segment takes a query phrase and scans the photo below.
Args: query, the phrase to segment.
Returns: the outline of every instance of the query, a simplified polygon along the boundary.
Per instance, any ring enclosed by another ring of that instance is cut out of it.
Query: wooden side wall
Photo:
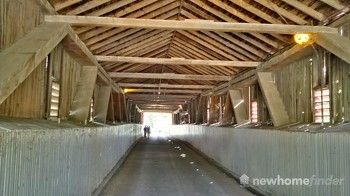
[[[46,99],[47,89],[46,85],[48,85],[46,73],[45,62],[42,62],[31,74],[0,106],[0,116],[28,118],[43,118],[47,117],[46,112]],[[0,0],[0,51],[6,49],[41,23],[45,14],[47,14],[45,10],[37,0]],[[76,84],[79,79],[80,71],[81,66],[66,52],[60,43],[50,54],[50,64],[52,68],[52,74],[56,80],[58,80],[61,86],[61,92],[59,110],[59,116],[64,119],[68,116],[75,89]]]
[[[299,60],[288,65],[274,72],[275,78],[276,83],[281,96],[283,100],[290,118],[291,122],[312,122],[311,99],[311,92],[312,70],[312,62],[309,60],[313,57],[308,57]]]
[[[35,0],[0,0],[0,51],[6,49],[26,34],[39,25],[42,20],[45,13],[44,12]],[[45,106],[43,105],[45,94],[44,96],[43,87],[45,82],[44,71],[44,63],[41,63],[32,73],[4,102],[0,106],[0,115],[3,116],[18,117],[35,118],[39,118],[43,117],[45,110]]]

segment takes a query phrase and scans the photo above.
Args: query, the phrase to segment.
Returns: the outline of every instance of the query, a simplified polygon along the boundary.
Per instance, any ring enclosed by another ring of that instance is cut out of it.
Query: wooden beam
[[[273,80],[272,73],[270,72],[259,72],[257,73],[259,84],[263,93],[266,104],[268,107],[269,113],[272,119],[274,126],[281,126],[290,123],[289,117],[282,99],[276,85]]]
[[[58,11],[70,6],[71,6],[78,3],[82,1],[83,0],[67,0],[63,1],[60,1],[55,4],[54,3],[54,7],[55,11]]]
[[[95,120],[102,123],[106,123],[106,119],[107,115],[109,102],[111,95],[111,87],[109,86],[100,86],[94,90],[98,91],[96,93],[97,95],[95,100],[94,101],[95,110],[94,113],[94,120]]]
[[[193,20],[191,19],[182,21],[174,20],[146,19],[122,18],[106,17],[84,16],[49,15],[45,16],[45,21],[50,22],[68,23],[74,25],[88,25],[101,26],[125,28],[139,28],[162,29],[178,30],[201,31],[237,32],[253,32],[268,33],[285,34],[308,33],[336,33],[339,31],[335,28],[322,26],[290,25],[280,24],[268,24],[246,23],[239,23],[219,22],[204,20]]]
[[[45,23],[40,25],[23,37],[16,42],[8,48],[4,50],[0,53],[0,104],[16,89],[47,56],[67,34],[67,30],[68,26],[64,24],[52,23]]]
[[[176,58],[154,58],[138,57],[116,56],[96,56],[96,59],[101,62],[123,62],[132,63],[151,64],[155,64],[176,65],[190,65],[211,66],[219,66],[240,67],[256,67],[262,62],[244,61],[231,61],[209,60],[198,60],[194,59]]]
[[[173,79],[180,80],[204,80],[223,81],[228,81],[232,78],[230,76],[214,75],[198,75],[184,74],[164,73],[140,73],[120,72],[109,72],[110,77],[115,78],[135,78],[154,79],[170,79],[175,80]]]
[[[319,33],[321,34],[317,34],[316,41],[316,43],[335,55],[348,63],[350,63],[350,39],[339,34],[335,34]]]
[[[162,95],[154,94],[126,94],[128,98],[146,98],[163,99],[172,99],[170,98],[177,99],[189,99],[195,97],[195,95],[177,95],[161,94]]]
[[[82,68],[79,81],[76,87],[76,91],[73,100],[70,111],[70,118],[77,122],[82,123],[86,123],[89,113],[90,106],[91,100],[93,93],[97,76],[97,67],[91,66],[82,66]]]
[[[148,92],[151,93],[163,93],[180,94],[199,94],[203,92],[200,90],[184,90],[166,89],[134,89],[126,88],[125,87],[124,92],[129,94],[132,93]]]
[[[172,101],[151,101],[141,100],[137,100],[133,101],[132,99],[132,103],[139,104],[168,104],[181,105],[187,103],[184,101],[176,101],[178,102]]]
[[[141,111],[144,112],[142,113],[149,112],[164,113],[172,113],[175,111],[173,110],[169,110],[155,109],[146,109]]]
[[[170,88],[187,89],[210,89],[214,87],[215,86],[209,85],[187,85],[169,84],[164,83],[160,84],[153,84],[135,83],[119,83],[117,84],[121,87],[133,87],[150,88]]]

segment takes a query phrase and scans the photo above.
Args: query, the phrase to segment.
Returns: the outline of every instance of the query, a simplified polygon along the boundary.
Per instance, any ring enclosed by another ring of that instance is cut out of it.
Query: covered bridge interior
[[[350,124],[350,0],[0,0],[0,195],[204,195],[350,195]],[[144,114],[148,112],[169,113],[172,117],[172,125],[168,125],[168,138],[142,138]],[[277,177],[309,179],[309,183],[319,179],[338,179],[337,184],[305,184],[293,186],[258,183],[252,179]]]

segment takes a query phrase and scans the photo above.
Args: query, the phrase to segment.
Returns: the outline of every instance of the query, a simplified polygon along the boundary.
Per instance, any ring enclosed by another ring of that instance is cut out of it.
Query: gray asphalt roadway
[[[129,156],[121,167],[113,176],[102,191],[101,195],[134,196],[190,196],[194,195],[209,196],[214,196],[235,195],[240,196],[253,195],[236,182],[207,161],[198,154],[181,143],[168,140],[150,140],[141,140],[132,151]]]

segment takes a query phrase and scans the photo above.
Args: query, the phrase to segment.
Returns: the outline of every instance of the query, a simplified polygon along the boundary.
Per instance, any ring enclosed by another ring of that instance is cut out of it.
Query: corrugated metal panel
[[[141,126],[129,124],[120,126],[103,127],[36,130],[31,130],[0,132],[0,194],[5,196],[14,195],[90,195],[97,186],[101,183],[103,179],[128,149],[141,135]]]
[[[228,170],[238,177],[245,174],[252,178],[273,178],[279,175],[285,178],[309,178],[313,175],[322,178],[327,177],[342,178],[345,180],[343,185],[317,186],[279,186],[275,185],[256,187],[259,189],[271,195],[286,195],[311,196],[309,195],[325,196],[334,195],[345,196],[350,195],[350,134],[347,132],[337,132],[333,133],[327,132],[317,133],[280,131],[276,130],[256,129],[221,128],[190,125],[182,125],[176,127],[177,133],[175,136],[187,141],[204,153],[215,160]]]

